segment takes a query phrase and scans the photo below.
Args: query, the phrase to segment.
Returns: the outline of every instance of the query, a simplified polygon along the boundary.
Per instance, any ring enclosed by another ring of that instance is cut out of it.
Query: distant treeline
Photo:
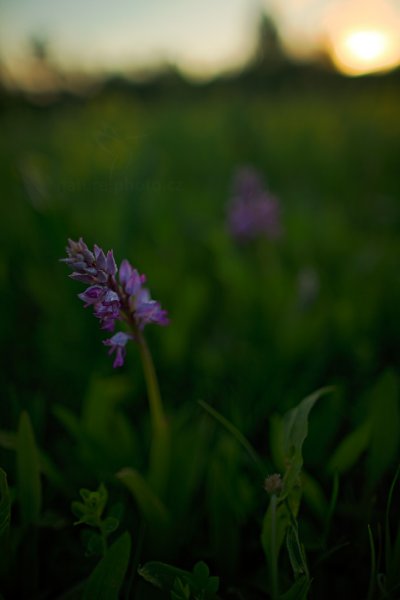
[[[44,42],[32,41],[32,51],[36,66],[45,71],[53,83],[44,92],[43,88],[34,92],[22,88],[7,86],[2,80],[2,74],[0,69],[0,108],[19,104],[43,106],[85,102],[89,99],[100,95],[114,93],[131,96],[147,101],[156,101],[168,98],[184,101],[198,95],[220,94],[251,95],[260,93],[275,94],[295,94],[302,91],[329,92],[346,89],[353,90],[361,89],[366,91],[379,87],[386,86],[391,89],[400,85],[400,67],[389,72],[355,77],[348,77],[337,71],[328,53],[324,51],[306,61],[298,62],[288,55],[281,41],[278,28],[269,16],[262,14],[259,23],[253,51],[245,65],[240,69],[226,73],[221,73],[213,78],[202,82],[194,81],[181,72],[176,65],[168,64],[142,74],[115,74],[99,76],[70,76],[60,71],[54,63]]]

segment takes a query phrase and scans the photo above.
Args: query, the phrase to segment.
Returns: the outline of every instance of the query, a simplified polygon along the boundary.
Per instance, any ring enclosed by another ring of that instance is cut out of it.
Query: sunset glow
[[[399,57],[399,50],[393,39],[389,32],[374,30],[361,30],[357,31],[344,32],[334,43],[333,52],[335,61],[340,70],[346,73],[355,75],[370,72],[384,70],[394,66],[398,63]]]
[[[18,85],[41,89],[54,83],[32,55],[32,40],[37,39],[45,41],[54,71],[79,73],[84,77],[91,73],[134,73],[151,72],[163,65],[175,65],[186,75],[196,80],[206,80],[222,72],[234,72],[241,69],[252,59],[257,40],[261,7],[276,25],[285,50],[290,57],[304,61],[315,55],[328,54],[339,71],[352,76],[387,70],[400,64],[400,0],[274,0],[233,0],[228,4],[222,0],[204,0],[201,4],[193,0],[148,1],[144,0],[115,0],[111,3],[104,0],[71,0],[66,4],[45,0],[25,0],[21,2],[4,1],[1,8],[0,31],[0,53],[3,78]]]
[[[380,61],[387,51],[388,43],[388,36],[379,31],[358,31],[360,32],[351,33],[346,40],[346,45],[352,56],[369,65],[371,62]]]
[[[386,0],[349,0],[333,4],[325,14],[324,25],[327,36],[330,41],[330,53],[338,69],[347,75],[358,75],[387,70],[394,67],[400,63],[400,14],[393,3]]]

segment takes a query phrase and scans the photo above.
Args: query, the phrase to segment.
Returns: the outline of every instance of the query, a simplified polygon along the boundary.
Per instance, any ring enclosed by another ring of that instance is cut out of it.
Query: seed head
[[[266,478],[264,484],[264,488],[269,495],[280,495],[283,489],[283,482],[280,474],[273,474]]]

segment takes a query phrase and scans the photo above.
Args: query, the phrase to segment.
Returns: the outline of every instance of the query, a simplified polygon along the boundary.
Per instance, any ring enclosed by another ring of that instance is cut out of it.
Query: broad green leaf
[[[165,506],[159,498],[150,487],[144,478],[138,471],[131,468],[125,468],[116,475],[129,490],[135,499],[143,515],[150,525],[154,526],[158,525],[163,526],[168,525],[170,519],[169,514]]]
[[[173,588],[176,578],[178,578],[182,581],[187,582],[191,575],[189,572],[158,561],[150,561],[138,569],[138,573],[148,582],[168,593]]]
[[[332,473],[342,473],[352,468],[369,445],[371,434],[371,425],[369,420],[367,420],[344,439],[338,446],[328,464],[328,471]]]
[[[303,576],[296,580],[292,587],[283,594],[279,596],[279,600],[306,600],[311,583],[307,576]]]
[[[289,494],[292,488],[297,482],[303,464],[302,447],[308,433],[308,420],[309,414],[318,399],[323,395],[331,391],[333,388],[322,388],[301,401],[300,404],[288,412],[284,417],[284,421],[283,425],[284,431],[283,441],[284,447],[284,452],[288,466],[284,479],[285,493]]]
[[[42,496],[41,488],[39,456],[31,423],[28,414],[24,411],[21,415],[17,435],[17,445],[16,449],[17,457],[17,478],[18,496],[23,524],[26,525],[38,523],[40,513]]]
[[[7,481],[7,477],[5,472],[0,467],[0,541],[6,537],[8,533],[10,524],[11,506],[10,496]]]
[[[127,531],[114,542],[105,555],[98,563],[88,579],[85,585],[82,596],[82,600],[118,600],[121,587],[123,583],[129,562],[130,555],[131,541],[129,533]]]
[[[390,467],[397,456],[400,440],[400,417],[399,390],[398,379],[393,371],[386,371],[380,379],[371,394],[370,406],[371,436],[371,442],[367,465],[370,484],[375,485],[387,469]]]

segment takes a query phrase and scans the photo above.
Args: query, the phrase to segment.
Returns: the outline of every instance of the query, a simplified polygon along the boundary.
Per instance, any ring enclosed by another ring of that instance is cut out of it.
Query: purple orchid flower
[[[167,316],[167,312],[163,310],[158,302],[151,299],[148,289],[142,289],[136,294],[135,305],[135,312],[138,321],[139,329],[142,330],[147,323],[157,323],[160,325],[168,325],[169,321]]]
[[[133,339],[133,336],[120,331],[110,338],[103,341],[103,345],[110,346],[109,354],[111,355],[114,351],[116,354],[113,365],[114,368],[120,367],[124,364],[124,360],[126,355],[126,345],[129,340]]]
[[[168,325],[169,321],[166,311],[162,309],[159,303],[151,299],[149,291],[142,287],[146,280],[145,275],[141,275],[126,259],[122,261],[119,272],[111,249],[106,255],[99,246],[95,245],[93,251],[89,250],[82,238],[75,242],[69,238],[66,250],[68,258],[62,259],[73,271],[70,278],[91,285],[78,296],[85,304],[85,308],[93,305],[93,315],[99,319],[102,329],[108,331],[114,331],[116,320],[125,321],[131,329],[131,333],[118,332],[104,342],[110,349],[109,353],[116,353],[113,367],[119,367],[123,365],[126,352],[127,341],[136,339],[145,326],[151,322],[163,326]]]

